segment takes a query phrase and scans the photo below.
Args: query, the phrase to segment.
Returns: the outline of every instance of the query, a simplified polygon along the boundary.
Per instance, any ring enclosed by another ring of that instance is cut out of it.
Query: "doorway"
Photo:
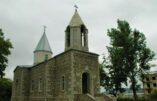
[[[88,88],[90,88],[90,84],[89,75],[88,73],[83,73],[82,76],[82,93],[85,94],[90,93],[90,89]]]

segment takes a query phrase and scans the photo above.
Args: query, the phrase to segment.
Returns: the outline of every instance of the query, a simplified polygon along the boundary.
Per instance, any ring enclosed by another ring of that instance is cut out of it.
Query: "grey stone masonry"
[[[74,96],[77,94],[83,94],[82,87],[83,82],[82,79],[83,73],[88,73],[89,77],[89,82],[88,87],[89,85],[89,91],[88,93],[94,96],[95,94],[99,94],[100,85],[99,84],[99,78],[98,59],[98,55],[96,54],[78,50],[74,49],[71,49],[58,55],[44,62],[38,64],[31,67],[19,67],[18,65],[14,72],[13,92],[11,101],[45,101],[44,98],[48,101],[74,101]],[[63,84],[62,77],[64,77],[64,89],[62,89]],[[40,80],[42,81],[40,85]],[[38,87],[40,86],[41,88]]]

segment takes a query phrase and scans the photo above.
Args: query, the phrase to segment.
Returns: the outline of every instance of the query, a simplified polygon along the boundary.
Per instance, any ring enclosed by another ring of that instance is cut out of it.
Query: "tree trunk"
[[[136,88],[136,84],[135,77],[133,75],[131,78],[132,85],[132,89],[134,97],[134,100],[136,101],[137,99]]]
[[[135,101],[137,100],[137,97],[135,85],[133,83],[133,88],[132,88],[134,96]]]

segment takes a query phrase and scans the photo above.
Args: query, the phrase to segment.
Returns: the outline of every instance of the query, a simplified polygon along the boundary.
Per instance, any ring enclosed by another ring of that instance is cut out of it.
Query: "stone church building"
[[[66,28],[65,33],[65,51],[62,53],[52,57],[53,53],[46,36],[45,30],[34,52],[34,64],[29,66],[30,65],[27,65],[17,66],[15,70],[14,71],[14,81],[13,85],[11,101],[113,101],[112,98],[106,95],[102,94],[100,94],[100,83],[98,63],[98,54],[93,53],[89,52],[88,45],[88,30],[84,23],[79,15],[77,10],[75,10],[75,12],[70,22]]]

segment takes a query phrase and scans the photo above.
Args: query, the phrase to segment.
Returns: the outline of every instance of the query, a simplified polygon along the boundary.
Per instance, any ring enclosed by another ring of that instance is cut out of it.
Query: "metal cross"
[[[46,32],[46,28],[47,28],[44,24],[43,28],[44,26],[44,34]]]
[[[77,11],[78,7],[77,4],[76,6],[75,4],[74,6]]]

